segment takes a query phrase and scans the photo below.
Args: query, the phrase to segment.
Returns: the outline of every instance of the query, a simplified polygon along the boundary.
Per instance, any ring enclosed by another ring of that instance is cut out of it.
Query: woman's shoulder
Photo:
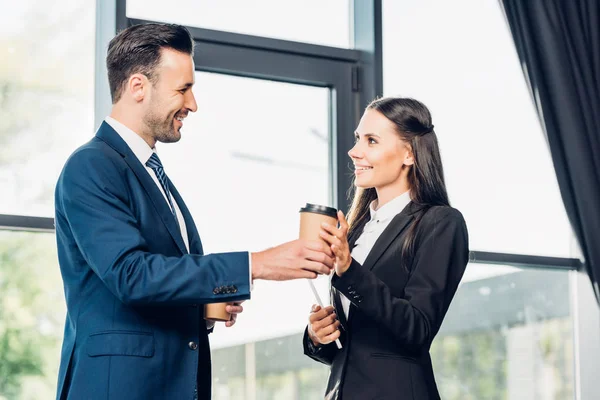
[[[461,212],[457,209],[450,206],[442,205],[438,205],[430,207],[423,216],[423,221],[434,223],[444,221],[464,224],[464,218]]]

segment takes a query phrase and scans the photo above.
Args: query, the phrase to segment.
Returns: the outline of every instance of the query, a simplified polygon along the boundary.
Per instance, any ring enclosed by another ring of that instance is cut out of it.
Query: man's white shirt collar
[[[144,140],[144,139],[137,134],[132,130],[120,122],[109,116],[104,119],[121,137],[139,160],[144,167],[154,151]]]

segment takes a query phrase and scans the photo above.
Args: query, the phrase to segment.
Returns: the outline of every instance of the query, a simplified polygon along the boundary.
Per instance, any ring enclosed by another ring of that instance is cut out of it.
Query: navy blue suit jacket
[[[248,252],[204,255],[199,235],[188,209],[172,183],[170,189],[185,219],[189,241],[190,253],[186,250],[179,228],[163,195],[144,167],[123,140],[107,123],[103,123],[92,140],[75,151],[67,161],[57,183],[55,197],[55,220],[59,262],[64,284],[67,312],[57,391],[57,399],[192,399],[197,383],[200,399],[210,399],[210,356],[208,334],[203,317],[203,303],[244,300],[250,297]]]

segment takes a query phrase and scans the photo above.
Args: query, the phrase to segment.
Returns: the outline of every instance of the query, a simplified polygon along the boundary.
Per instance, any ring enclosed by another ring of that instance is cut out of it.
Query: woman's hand
[[[318,305],[313,305],[309,318],[308,331],[309,336],[315,346],[328,344],[334,341],[340,337],[340,333],[339,329],[340,323],[336,317],[333,306],[329,306],[322,308]]]
[[[348,224],[342,211],[338,211],[338,220],[340,225],[340,229],[327,223],[322,224],[322,228],[320,235],[330,246],[335,256],[335,270],[337,275],[340,276],[347,271],[352,261],[349,246],[347,239],[348,229]]]

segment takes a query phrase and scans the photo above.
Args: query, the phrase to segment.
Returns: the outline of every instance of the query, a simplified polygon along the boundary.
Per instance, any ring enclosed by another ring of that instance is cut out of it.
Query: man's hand
[[[330,247],[326,244],[320,241],[307,241],[298,239],[261,252],[251,254],[252,260],[252,279],[257,279],[281,281],[288,280],[305,278],[312,279],[316,278],[318,274],[325,274],[329,275],[334,265],[334,256]]]
[[[236,323],[237,315],[243,312],[242,301],[237,301],[239,302],[233,302],[232,306],[231,304],[226,306],[226,311],[231,314],[231,318],[230,320],[225,322],[225,326],[227,327],[231,327]]]

